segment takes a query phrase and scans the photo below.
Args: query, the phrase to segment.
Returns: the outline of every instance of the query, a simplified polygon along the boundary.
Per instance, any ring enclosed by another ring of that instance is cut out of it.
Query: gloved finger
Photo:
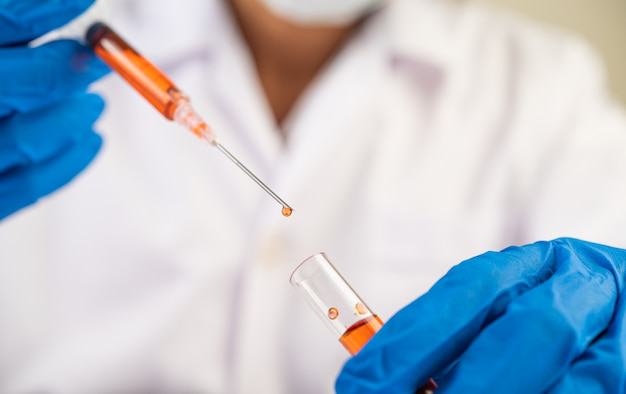
[[[104,75],[109,71],[108,67],[95,56],[89,49],[72,40],[61,40],[51,42],[36,48],[15,47],[0,50],[0,117],[15,112],[28,112],[62,100],[73,93],[84,91],[89,84]]]
[[[0,175],[0,200],[4,203],[0,204],[0,220],[22,208],[35,202],[40,198],[58,189],[70,181],[92,161],[101,146],[102,141],[100,136],[94,133],[87,133],[83,138],[57,155],[43,162],[27,166],[16,167]]]
[[[578,248],[574,251],[561,246],[556,249],[557,270],[550,279],[512,301],[508,306],[505,313],[485,328],[481,332],[459,359],[456,365],[439,387],[440,393],[482,393],[486,392],[527,393],[542,393],[565,373],[573,361],[581,355],[594,338],[607,328],[613,314],[618,292],[613,273],[590,259],[598,257]]]
[[[618,275],[618,270],[623,271],[624,251],[574,240],[561,239],[549,242],[540,242],[522,247],[508,248],[499,253],[490,252],[466,261],[454,267],[426,293],[392,317],[358,354],[346,363],[336,383],[337,393],[382,393],[391,391],[395,393],[412,393],[431,376],[435,376],[453,363],[488,324],[504,313],[509,303],[514,299],[548,279],[558,267],[557,249],[588,245],[590,254],[599,253],[599,264],[606,264],[606,268]],[[620,267],[614,266],[620,257],[622,261]]]
[[[499,253],[489,252],[461,263],[454,267],[425,294],[394,315],[357,355],[348,360],[336,382],[337,393],[383,393],[389,391],[411,394],[432,376],[447,366],[459,356],[485,325],[501,314],[511,300],[548,278],[554,270],[554,264],[548,264],[553,248],[552,243],[541,242],[522,248],[509,248]]]
[[[598,338],[570,368],[563,378],[548,392],[552,394],[601,393],[626,393],[626,293],[622,292],[613,319],[607,331]]]
[[[0,0],[0,46],[8,44],[25,42],[29,41],[65,24],[79,15],[89,7],[95,0]]]
[[[18,114],[4,120],[0,121],[0,173],[17,166],[21,166],[43,162],[56,155],[61,151],[91,132],[92,126],[103,110],[104,102],[99,96],[91,94],[81,94],[70,98],[62,103],[27,114]]]

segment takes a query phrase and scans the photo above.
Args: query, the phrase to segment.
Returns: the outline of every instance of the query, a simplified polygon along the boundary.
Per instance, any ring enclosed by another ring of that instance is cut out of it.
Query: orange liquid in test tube
[[[352,355],[356,354],[383,325],[382,321],[376,314],[360,321],[349,327],[339,340],[348,351]]]

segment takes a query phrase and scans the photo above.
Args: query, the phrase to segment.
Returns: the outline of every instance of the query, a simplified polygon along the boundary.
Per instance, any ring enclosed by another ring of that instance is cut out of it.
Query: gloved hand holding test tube
[[[334,267],[325,253],[319,253],[308,258],[295,269],[290,278],[290,283],[303,294],[307,302],[316,313],[339,338],[340,343],[346,348],[351,355],[355,355],[383,325],[382,320],[372,312]],[[430,379],[416,390],[416,394],[432,394],[438,387],[434,380]]]
[[[213,131],[208,125],[194,110],[187,95],[177,88],[175,84],[156,67],[129,45],[107,25],[101,22],[95,22],[87,31],[86,40],[89,45],[100,58],[127,81],[165,117],[183,126],[218,149],[243,171],[274,199],[282,205],[282,214],[289,217],[294,210],[261,181],[221,144]]]

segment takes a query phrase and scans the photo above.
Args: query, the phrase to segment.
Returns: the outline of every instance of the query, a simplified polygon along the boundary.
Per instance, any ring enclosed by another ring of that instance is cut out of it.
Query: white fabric
[[[224,6],[216,1],[112,1],[112,25],[186,91],[229,149],[296,210],[291,218],[282,218],[279,206],[218,152],[164,119],[115,75],[98,85],[109,105],[99,126],[106,144],[95,162],[68,187],[0,223],[0,393],[329,393],[347,354],[288,283],[290,271],[307,256],[324,250],[361,296],[384,320],[426,290],[455,263],[488,250],[564,235],[626,247],[626,123],[623,113],[605,97],[599,65],[583,45],[560,34],[467,4],[453,5],[441,0],[398,0],[376,14],[305,93],[285,124],[290,139],[283,145],[254,73],[253,64]]]

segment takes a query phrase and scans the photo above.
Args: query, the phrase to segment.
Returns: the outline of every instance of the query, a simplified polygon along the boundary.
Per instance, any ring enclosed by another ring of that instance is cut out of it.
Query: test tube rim
[[[298,273],[304,265],[308,263],[315,258],[320,257],[326,262],[326,265],[319,265],[313,270],[307,273],[306,277],[309,278],[321,270],[325,270],[327,269],[333,272],[361,304],[372,314],[371,310],[359,295],[337,269],[328,257],[325,252],[319,252],[308,257],[297,266],[292,273],[289,280],[292,286],[298,288],[302,289],[301,282],[305,280],[295,280],[296,273]]]
[[[294,286],[300,286],[298,281],[295,280],[295,276],[302,266],[303,266],[308,262],[314,258],[321,255],[322,256],[329,262],[330,262],[326,253],[322,252],[318,252],[308,257],[300,263],[298,265],[292,272],[290,276],[289,282]],[[310,274],[312,274],[318,271],[315,271]],[[334,266],[331,265],[334,270]]]

